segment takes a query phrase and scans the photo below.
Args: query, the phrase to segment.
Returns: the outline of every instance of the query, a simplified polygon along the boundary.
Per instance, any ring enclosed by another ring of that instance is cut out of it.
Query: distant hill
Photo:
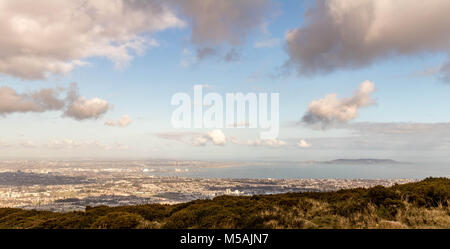
[[[375,159],[367,158],[365,159],[338,159],[330,161],[326,161],[322,163],[333,164],[400,164],[402,163],[391,159]]]
[[[122,228],[254,228],[273,228],[277,229],[296,228],[450,228],[450,178],[428,178],[419,182],[397,185],[390,187],[376,186],[368,189],[362,188],[350,189],[331,192],[309,192],[266,195],[244,196],[222,196],[209,200],[199,200],[173,205],[150,204],[144,205],[113,207],[102,206],[96,207],[87,207],[84,212],[77,211],[64,213],[8,208],[0,208],[0,228],[7,229],[15,228],[68,229],[103,228],[117,229]]]

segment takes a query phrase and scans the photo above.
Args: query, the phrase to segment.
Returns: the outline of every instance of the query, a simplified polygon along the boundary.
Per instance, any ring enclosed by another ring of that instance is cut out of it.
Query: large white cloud
[[[324,1],[315,1],[315,6],[306,13],[304,23],[301,27],[291,30],[286,33],[287,50],[290,57],[288,64],[295,67],[302,74],[310,74],[325,73],[340,69],[359,68],[367,66],[379,60],[390,57],[415,55],[425,53],[443,53],[448,54],[450,50],[450,17],[449,13],[450,7],[450,1],[444,0],[413,1],[409,0],[357,0],[326,0]],[[442,72],[448,72],[444,66]]]
[[[375,91],[374,83],[369,81],[365,81],[360,84],[358,89],[352,97],[339,99],[335,93],[327,94],[324,98],[311,101],[307,108],[307,112],[302,118],[302,122],[309,124],[320,124],[323,128],[335,122],[340,123],[349,121],[357,117],[359,108],[368,106],[374,103],[374,100],[372,99],[370,94]]]
[[[224,60],[231,61],[238,59],[238,53],[234,48],[242,44],[249,32],[265,24],[265,16],[269,10],[269,0],[231,0],[225,1],[203,0],[176,1],[142,0],[43,0],[39,1],[29,0],[0,0],[0,59],[0,73],[30,80],[46,78],[51,75],[59,75],[68,73],[76,67],[88,64],[89,57],[104,57],[113,61],[116,67],[122,67],[128,64],[136,54],[143,54],[147,48],[158,46],[158,41],[151,37],[153,33],[171,28],[185,27],[187,22],[191,24],[191,42],[197,49],[198,58],[216,54],[218,48],[226,45],[228,50],[224,56]]]
[[[158,1],[149,0],[145,1],[121,0],[45,0],[41,1],[25,0],[18,0],[12,1],[0,0],[0,59],[0,73],[6,74],[26,79],[40,79],[45,78],[50,74],[63,74],[69,72],[76,66],[86,64],[85,59],[94,56],[106,57],[114,62],[117,67],[125,65],[133,58],[133,54],[143,52],[145,48],[158,45],[156,41],[144,35],[145,34],[173,27],[182,27],[184,24],[173,12]]]

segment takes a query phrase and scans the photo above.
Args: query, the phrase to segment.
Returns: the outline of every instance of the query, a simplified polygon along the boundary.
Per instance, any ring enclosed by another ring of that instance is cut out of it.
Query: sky
[[[450,58],[450,2],[446,0],[412,1],[366,0],[283,1],[259,0],[237,1],[190,0],[186,1],[130,0],[70,0],[62,1],[0,0],[0,158],[155,158],[217,160],[326,160],[338,158],[390,158],[398,160],[425,160],[448,161],[450,146]],[[181,92],[193,96],[195,85],[202,85],[204,93],[213,92],[223,96],[228,93],[279,93],[280,134],[274,139],[260,139],[261,129],[247,128],[174,128],[171,123],[172,114],[177,107],[170,103],[174,94]]]

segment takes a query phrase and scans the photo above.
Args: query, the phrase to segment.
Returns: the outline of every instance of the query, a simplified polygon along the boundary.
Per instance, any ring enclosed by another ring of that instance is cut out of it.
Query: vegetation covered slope
[[[319,193],[315,192],[249,196],[222,196],[209,200],[198,200],[186,203],[171,205],[152,204],[146,205],[114,207],[87,207],[85,211],[80,211],[64,213],[6,208],[0,209],[0,228],[42,228],[46,229],[63,228],[83,229],[88,228],[240,228],[450,228],[450,178],[428,178],[419,182],[386,187],[378,186],[367,189],[361,188]]]

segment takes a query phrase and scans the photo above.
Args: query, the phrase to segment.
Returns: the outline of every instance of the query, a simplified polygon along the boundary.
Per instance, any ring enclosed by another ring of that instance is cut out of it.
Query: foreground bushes
[[[450,228],[450,178],[428,178],[423,181],[389,187],[377,186],[369,189],[359,188],[333,192],[313,193],[292,193],[272,195],[261,195],[249,197],[222,196],[209,200],[200,200],[174,205],[166,205],[154,204],[134,206],[112,207],[101,206],[97,207],[87,207],[84,212],[57,213],[53,212],[6,208],[0,209],[0,228],[42,228],[46,229],[65,228],[87,229],[91,228],[110,229],[135,228]]]

